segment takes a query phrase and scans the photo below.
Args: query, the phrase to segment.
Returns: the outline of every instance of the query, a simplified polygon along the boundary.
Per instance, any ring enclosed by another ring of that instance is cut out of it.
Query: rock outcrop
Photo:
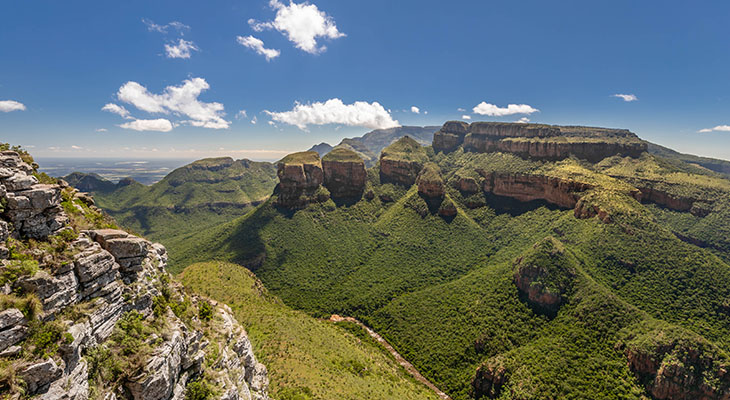
[[[412,186],[415,182],[423,166],[428,160],[425,149],[419,143],[407,136],[405,136],[383,150],[380,157],[380,173],[381,181],[385,183],[394,183],[408,186]]]
[[[34,170],[31,165],[23,161],[18,153],[13,151],[2,151],[0,155],[0,198],[4,198],[5,206],[2,214],[15,228],[14,232],[19,236],[32,238],[36,239],[46,237],[62,228],[68,220],[60,206],[61,187],[58,185],[40,184],[33,174]]]
[[[536,200],[543,200],[564,208],[573,208],[577,204],[581,192],[591,189],[591,185],[577,181],[542,175],[499,173],[490,173],[484,175],[483,190],[488,193],[511,198],[524,202]],[[468,182],[464,186],[471,186]]]
[[[416,179],[416,183],[418,186],[418,193],[428,198],[443,198],[445,193],[444,182],[443,177],[442,179],[440,169],[435,163],[427,163],[423,168]]]
[[[451,152],[461,146],[467,151],[484,153],[491,152],[503,152],[516,154],[522,157],[535,159],[558,160],[573,156],[595,162],[619,154],[625,156],[638,157],[647,150],[647,144],[628,131],[577,127],[564,127],[535,124],[485,122],[466,123],[457,121],[448,121],[434,136],[433,147],[435,151]],[[611,134],[614,130],[621,134]]]
[[[475,399],[487,398],[491,399],[498,398],[502,391],[503,387],[507,381],[507,370],[503,364],[503,360],[498,356],[489,360],[478,368],[475,376],[472,381],[472,392]]]
[[[245,331],[235,320],[228,306],[213,303],[212,308],[217,316],[204,318],[199,311],[208,300],[186,294],[166,273],[167,255],[164,247],[118,229],[97,229],[79,230],[76,225],[65,225],[70,220],[61,206],[61,200],[67,201],[66,207],[74,211],[74,223],[92,224],[86,212],[93,212],[97,221],[101,214],[88,208],[88,202],[73,194],[75,189],[37,183],[28,164],[22,163],[17,153],[3,152],[0,157],[5,178],[0,188],[11,188],[0,197],[9,206],[2,215],[11,221],[0,221],[0,238],[4,247],[9,237],[22,245],[14,252],[25,251],[24,259],[0,260],[0,276],[9,277],[0,291],[0,360],[12,366],[13,373],[0,380],[0,391],[16,397],[19,381],[25,395],[44,400],[86,400],[93,390],[96,398],[113,399],[123,397],[138,400],[183,399],[188,383],[206,376],[208,384],[220,388],[224,399],[266,400],[268,381],[265,367],[257,362]],[[130,357],[142,363],[139,370],[116,371],[116,381],[108,381],[99,375],[106,361],[121,362],[120,357]],[[145,329],[151,332],[134,346],[113,357],[115,346],[127,346],[125,340],[134,340],[134,330]],[[173,313],[172,303],[185,305],[196,311],[193,316]],[[40,250],[46,241],[59,248],[60,255],[53,256]],[[215,352],[205,350],[211,346],[220,346]],[[30,206],[16,207],[24,202],[25,197]],[[92,354],[110,354],[95,358]],[[25,241],[26,236],[37,240]]]
[[[675,337],[674,333],[678,328],[667,327],[650,330],[619,345],[624,351],[630,368],[639,378],[653,398],[673,400],[730,400],[730,366],[719,354],[719,350],[702,338],[688,339],[692,335],[685,332]]]
[[[533,246],[531,250],[515,261],[514,282],[521,293],[526,296],[527,302],[539,311],[551,315],[555,315],[571,290],[576,271],[562,243],[551,236]]]
[[[277,164],[277,175],[279,179],[279,183],[275,191],[277,195],[277,205],[288,208],[298,208],[303,207],[312,202],[317,201],[326,201],[329,196],[321,192],[322,185],[324,182],[324,175],[321,161],[318,154],[312,151],[295,153],[288,155]]]
[[[324,183],[333,198],[358,198],[362,196],[367,180],[367,174],[364,161],[353,151],[343,147],[337,147],[332,150],[323,157],[322,164],[324,175]]]

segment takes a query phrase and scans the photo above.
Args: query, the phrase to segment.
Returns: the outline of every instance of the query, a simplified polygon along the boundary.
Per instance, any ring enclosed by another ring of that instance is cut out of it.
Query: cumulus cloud
[[[247,118],[247,111],[245,110],[241,110],[236,113],[236,118],[238,119]]]
[[[149,31],[155,31],[161,33],[167,33],[169,28],[172,28],[180,32],[191,29],[189,26],[177,21],[173,21],[167,24],[163,25],[159,25],[148,19],[144,18],[143,17],[142,21],[147,27]]]
[[[4,101],[0,101],[0,112],[22,111],[26,110],[26,106],[23,104],[19,102],[11,100],[2,100]]]
[[[101,110],[116,114],[126,119],[134,119],[130,116],[130,112],[124,107],[113,103],[109,103],[105,105],[104,105]]]
[[[279,56],[280,55],[280,51],[276,49],[265,48],[263,41],[253,36],[238,36],[237,39],[238,43],[250,49],[254,50],[257,54],[262,55],[269,61]]]
[[[131,104],[140,110],[151,113],[172,114],[190,118],[181,122],[194,126],[215,129],[225,129],[230,126],[230,122],[224,119],[224,105],[217,102],[206,103],[199,100],[199,95],[211,86],[202,78],[193,78],[184,81],[181,86],[167,86],[161,94],[152,94],[142,85],[133,81],[126,82],[119,90],[116,96],[123,102]]]
[[[181,38],[180,37],[177,44],[165,44],[165,50],[167,58],[173,58],[190,59],[192,51],[199,51],[199,48],[191,41],[187,41]]]
[[[461,108],[457,108],[457,111],[461,112],[465,112],[467,111],[466,109],[459,107]]]
[[[718,132],[730,132],[730,125],[719,125],[712,128],[702,129],[697,132],[703,133],[707,133],[715,131]]]
[[[633,94],[613,94],[612,97],[620,98],[624,101],[627,102],[631,102],[636,101],[639,99]]]
[[[307,104],[296,103],[294,108],[290,111],[282,112],[276,112],[264,111],[276,121],[296,126],[305,131],[308,125],[340,124],[350,126],[357,126],[375,129],[383,129],[401,126],[378,102],[369,103],[362,101],[358,101],[351,104],[345,104],[337,97],[326,101]]]
[[[462,115],[462,119],[467,120],[471,120],[471,116],[467,115]]]
[[[521,123],[529,123],[530,121],[530,119],[526,117],[523,117],[518,120],[514,122]]]
[[[420,109],[418,107],[414,106],[412,106],[410,110],[411,110],[412,113],[418,114],[420,113]]]
[[[326,46],[317,44],[317,38],[337,39],[346,35],[339,31],[333,18],[329,16],[315,5],[307,2],[297,3],[290,1],[288,5],[282,3],[277,0],[271,0],[269,4],[277,12],[274,21],[260,22],[252,19],[248,21],[253,30],[258,32],[268,29],[275,29],[284,35],[300,49],[311,54],[316,54],[326,50]]]
[[[257,124],[257,118],[258,117],[254,116],[251,121],[251,124],[255,124],[253,125]]]
[[[484,115],[498,117],[517,114],[529,114],[540,111],[526,104],[510,104],[506,107],[499,107],[493,104],[482,102],[473,108],[473,112],[480,115]]]
[[[119,125],[121,128],[134,130],[139,131],[149,131],[168,132],[173,129],[172,123],[169,120],[162,118],[158,119],[152,119],[148,120],[144,119],[140,119],[132,121]]]
[[[95,130],[95,131],[100,133],[107,132],[107,129],[105,128],[99,128]]]
[[[83,148],[83,147],[75,145],[70,145],[71,149],[76,150],[82,150]]]

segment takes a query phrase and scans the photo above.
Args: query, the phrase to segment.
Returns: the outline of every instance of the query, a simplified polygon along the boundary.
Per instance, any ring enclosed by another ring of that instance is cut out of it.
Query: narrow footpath
[[[413,365],[404,358],[381,336],[376,332],[358,320],[352,317],[345,317],[334,314],[330,316],[330,321],[335,322],[343,322],[343,321],[355,323],[365,329],[367,333],[384,347],[408,373],[412,375],[415,379],[424,384],[437,394],[442,400],[451,400],[450,397],[422,375]]]

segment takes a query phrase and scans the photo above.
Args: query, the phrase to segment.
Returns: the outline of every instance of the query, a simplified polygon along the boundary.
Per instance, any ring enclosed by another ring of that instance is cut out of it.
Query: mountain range
[[[426,378],[453,399],[591,398],[730,399],[729,350],[730,310],[730,181],[727,162],[682,154],[644,141],[628,130],[574,126],[449,121],[440,128],[407,128],[373,132],[360,138],[347,139],[333,149],[324,143],[275,163],[252,166],[250,162],[203,160],[206,179],[181,178],[179,186],[195,181],[187,195],[166,178],[148,188],[130,181],[93,191],[101,208],[136,230],[158,236],[170,251],[169,270],[193,285],[211,275],[208,293],[225,282],[208,261],[215,260],[231,272],[239,265],[253,272],[263,285],[288,306],[325,319],[333,314],[356,317],[381,335]],[[238,171],[260,186],[236,185],[244,194],[231,201],[242,206],[235,212],[217,212],[213,205],[230,169],[235,163],[247,164]],[[151,225],[131,212],[139,199],[163,198],[173,192],[167,213],[196,204],[200,214],[162,216]],[[232,301],[233,286],[217,296]],[[79,184],[92,177],[76,176],[66,180]],[[210,268],[190,279],[188,271],[201,269]],[[177,170],[196,171],[192,164]]]

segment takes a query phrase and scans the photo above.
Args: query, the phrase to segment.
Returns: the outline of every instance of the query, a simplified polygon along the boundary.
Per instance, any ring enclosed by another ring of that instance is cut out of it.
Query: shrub
[[[209,321],[212,319],[213,315],[213,308],[211,304],[209,302],[205,301],[201,301],[199,307],[199,318],[204,321]]]
[[[202,379],[199,379],[188,382],[186,386],[185,396],[185,400],[206,400],[213,397],[215,391]]]
[[[3,285],[7,283],[12,283],[22,276],[33,276],[38,270],[38,262],[34,260],[13,260],[3,268],[0,271],[0,285]]]

